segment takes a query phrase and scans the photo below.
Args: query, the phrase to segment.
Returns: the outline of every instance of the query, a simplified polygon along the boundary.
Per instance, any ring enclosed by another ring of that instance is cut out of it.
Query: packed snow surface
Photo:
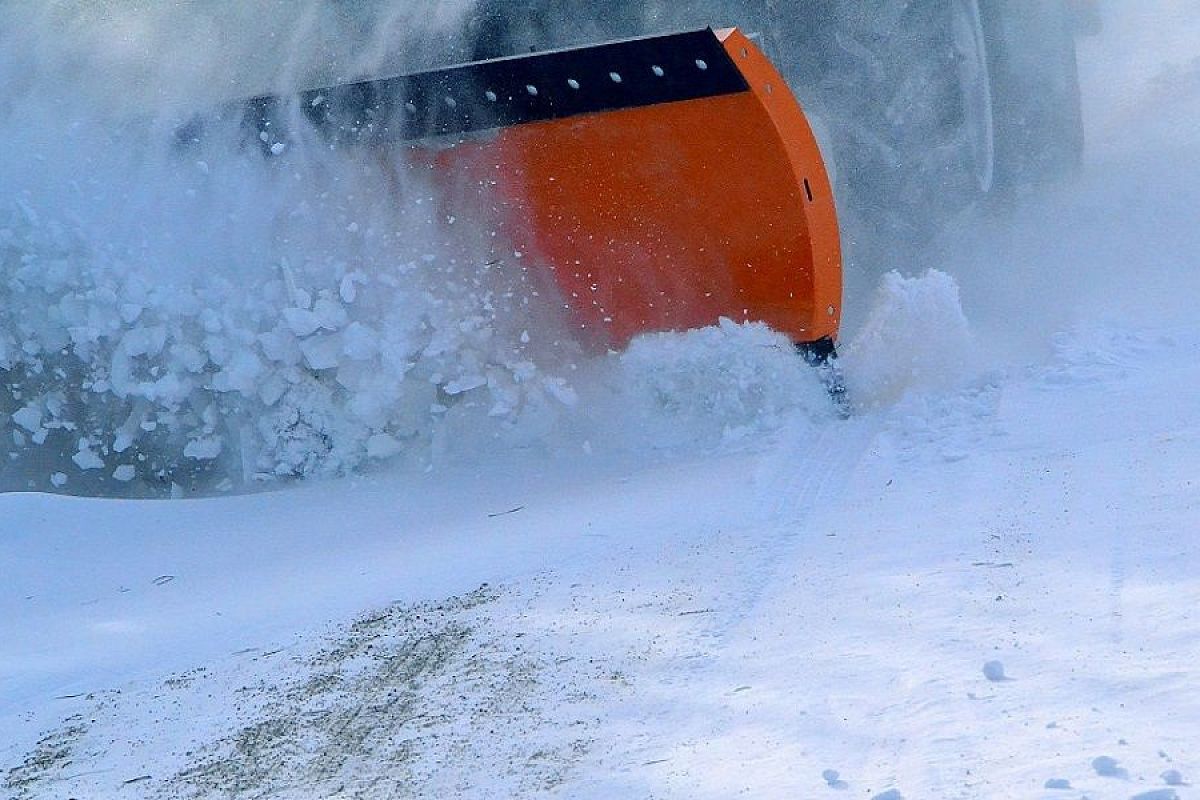
[[[862,324],[845,335],[842,361],[853,414],[837,414],[816,375],[770,330],[726,322],[703,331],[642,337],[621,354],[580,353],[517,258],[496,265],[471,258],[472,234],[427,214],[434,187],[411,186],[411,212],[397,221],[358,201],[387,180],[373,167],[295,148],[285,171],[230,154],[219,136],[181,162],[140,125],[98,130],[110,96],[83,74],[57,109],[14,69],[33,62],[42,76],[71,72],[55,48],[0,47],[0,187],[0,354],[5,487],[61,491],[0,496],[0,796],[16,798],[754,797],[763,798],[1190,798],[1200,774],[1200,486],[1200,335],[1193,304],[1200,288],[1200,16],[1188,2],[1112,5],[1105,35],[1081,45],[1091,150],[1079,181],[1024,198],[1000,218],[965,220],[920,264],[898,264],[860,304]],[[162,86],[118,46],[122,32],[83,17],[74,31],[147,87]],[[199,52],[180,59],[182,94],[221,83]],[[330,22],[309,13],[297,36]]]

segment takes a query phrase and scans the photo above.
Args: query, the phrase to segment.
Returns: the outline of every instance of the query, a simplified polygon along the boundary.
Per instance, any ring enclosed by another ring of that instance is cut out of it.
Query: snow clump
[[[865,324],[843,350],[842,361],[851,402],[870,407],[887,405],[912,392],[934,391],[955,386],[966,378],[975,356],[975,346],[969,324],[961,306],[958,285],[950,275],[934,269],[918,277],[906,277],[895,271],[884,276]]]
[[[1166,785],[1171,786],[1183,786],[1185,783],[1182,773],[1178,770],[1174,769],[1169,769],[1161,773],[1161,778]]]
[[[1007,680],[1003,663],[994,659],[985,663],[982,670],[984,675],[989,681],[996,682]]]
[[[619,418],[625,431],[618,437],[645,436],[656,446],[669,447],[687,444],[752,442],[798,415],[811,418],[832,416],[835,408],[816,371],[807,365],[787,338],[760,323],[737,323],[723,317],[717,325],[681,333],[661,333],[639,336],[618,359],[618,366],[612,379],[618,386],[619,401],[626,410]]]
[[[1097,775],[1104,777],[1122,778],[1120,779],[1128,778],[1128,774],[1127,770],[1120,766],[1116,759],[1109,756],[1099,756],[1092,760],[1092,766]]]

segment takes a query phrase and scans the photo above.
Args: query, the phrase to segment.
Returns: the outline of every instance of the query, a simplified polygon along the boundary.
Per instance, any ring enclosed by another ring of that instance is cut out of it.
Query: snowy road
[[[589,478],[519,475],[482,490],[473,482],[408,493],[385,478],[184,507],[9,496],[3,506],[32,542],[59,541],[56,566],[3,593],[6,676],[5,729],[17,734],[2,754],[9,767],[36,756],[6,778],[13,796],[151,797],[240,788],[249,796],[388,796],[400,784],[416,796],[490,797],[552,789],[571,797],[821,797],[843,785],[866,797],[894,789],[909,797],[1124,797],[1168,788],[1163,780],[1197,775],[1200,665],[1200,558],[1192,545],[1200,505],[1194,462],[1200,431],[1190,394],[1172,388],[1200,385],[1200,337],[1184,329],[1085,330],[1065,338],[1048,363],[1001,382],[990,379],[908,405],[781,436],[767,451]],[[322,721],[338,710],[358,712],[357,739]],[[334,621],[394,601],[388,613],[348,628]],[[61,594],[23,598],[55,573]],[[260,535],[223,546],[252,516]],[[437,655],[404,672],[399,667],[439,641]],[[55,716],[68,720],[39,748],[32,745]],[[379,700],[397,692],[412,694],[395,715]],[[1115,776],[1098,774],[1094,759],[1116,758]],[[1005,680],[988,680],[982,666],[1002,661]],[[146,531],[140,540],[114,534],[136,525]],[[1051,780],[1068,780],[1072,790],[1042,788]]]

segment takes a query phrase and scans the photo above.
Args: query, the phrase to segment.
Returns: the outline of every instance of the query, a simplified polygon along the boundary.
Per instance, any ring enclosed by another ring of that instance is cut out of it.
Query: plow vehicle
[[[469,57],[459,65],[311,90],[296,97],[261,96],[234,110],[267,154],[282,153],[300,125],[313,128],[333,146],[366,148],[397,174],[433,175],[445,218],[471,220],[490,234],[490,251],[477,257],[498,261],[516,252],[541,266],[585,347],[619,350],[637,333],[708,326],[721,318],[764,322],[789,336],[812,362],[823,363],[833,353],[842,314],[842,238],[867,256],[921,242],[965,206],[1067,172],[1080,161],[1082,136],[1073,40],[1082,6],[1057,0],[876,0],[860,3],[813,0],[672,4],[575,0],[482,0],[449,50]],[[740,28],[704,28],[713,18],[733,19]],[[838,229],[839,210],[854,234]]]

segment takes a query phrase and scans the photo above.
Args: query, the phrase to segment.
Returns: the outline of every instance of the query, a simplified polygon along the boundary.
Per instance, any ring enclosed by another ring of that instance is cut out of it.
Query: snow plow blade
[[[434,71],[309,91],[296,98],[262,97],[244,106],[244,123],[266,150],[279,153],[301,119],[315,126],[332,145],[375,148],[390,170],[432,172],[446,216],[474,221],[491,234],[492,252],[478,254],[479,259],[510,260],[519,253],[522,266],[546,269],[583,342],[594,349],[621,348],[638,333],[701,327],[726,318],[767,323],[801,345],[835,341],[841,312],[841,253],[832,190],[815,137],[787,83],[750,39],[735,29],[705,30],[483,61]]]

